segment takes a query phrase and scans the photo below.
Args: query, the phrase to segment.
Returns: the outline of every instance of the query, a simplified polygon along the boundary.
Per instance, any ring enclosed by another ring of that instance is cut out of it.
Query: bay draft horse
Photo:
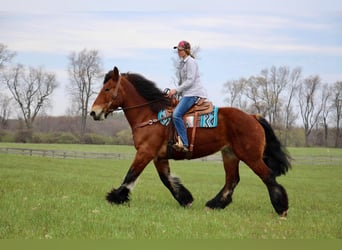
[[[103,120],[112,112],[118,109],[122,109],[132,130],[136,155],[120,187],[109,192],[106,198],[110,203],[121,204],[129,201],[129,195],[137,179],[152,159],[161,180],[181,206],[188,207],[193,203],[193,196],[181,182],[179,178],[171,175],[167,150],[167,146],[172,130],[171,125],[165,126],[160,124],[157,118],[157,112],[170,106],[171,101],[154,83],[140,75],[131,73],[120,74],[118,68],[116,67],[105,75],[103,86],[92,106],[90,114],[94,120]],[[228,107],[220,107],[218,111],[218,125],[214,128],[197,128],[194,148],[191,159],[200,158],[221,151],[225,173],[225,184],[215,197],[206,203],[206,208],[217,209],[222,209],[232,202],[233,191],[239,182],[239,162],[242,161],[250,167],[261,179],[267,187],[272,205],[277,213],[284,218],[287,214],[288,206],[288,198],[285,188],[276,182],[276,177],[286,173],[291,166],[290,157],[277,138],[268,122],[260,116],[247,114],[239,109]],[[188,127],[188,135],[191,135],[192,129]],[[177,158],[177,160],[185,159],[185,155]]]

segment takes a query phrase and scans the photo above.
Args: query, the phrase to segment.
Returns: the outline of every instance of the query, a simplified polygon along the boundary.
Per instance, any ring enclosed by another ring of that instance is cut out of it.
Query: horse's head
[[[118,68],[114,66],[114,69],[106,74],[102,88],[94,102],[91,109],[90,115],[96,120],[102,120],[106,118],[108,114],[115,110],[122,105],[122,97],[118,93],[121,81],[121,77]]]

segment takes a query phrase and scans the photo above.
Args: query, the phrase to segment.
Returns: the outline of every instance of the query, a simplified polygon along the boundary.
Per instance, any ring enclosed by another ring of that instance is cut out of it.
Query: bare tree
[[[11,98],[4,94],[1,94],[0,92],[0,127],[2,128],[6,128],[8,124],[9,117],[11,112]]]
[[[97,83],[99,79],[103,77],[101,66],[101,58],[97,50],[90,50],[84,49],[77,53],[73,52],[69,55],[69,59],[68,72],[71,85],[68,86],[68,90],[70,91],[72,102],[76,104],[77,109],[81,116],[81,138],[83,138],[86,130],[86,125],[91,97],[96,93],[93,88],[95,83]]]
[[[336,122],[336,126],[335,143],[335,147],[338,147],[339,145],[339,141],[341,136],[340,127],[341,124],[340,124],[342,117],[342,81],[339,81],[334,84],[332,93],[332,106],[334,111],[333,115],[334,119]]]
[[[257,76],[253,76],[249,77],[246,83],[244,89],[244,93],[248,100],[249,99],[251,103],[249,108],[246,111],[253,113],[257,113],[265,117],[266,116],[268,112],[268,108],[263,94],[264,90],[263,90],[262,86],[265,85],[265,80],[263,77]]]
[[[322,123],[324,130],[324,146],[327,147],[328,145],[328,116],[332,109],[332,106],[329,106],[329,100],[332,93],[331,94],[331,89],[328,84],[324,84],[324,85],[321,92],[321,96],[322,110],[321,115],[322,119]]]
[[[274,66],[272,66],[270,72],[270,77],[268,81],[269,82],[271,95],[268,99],[269,99],[269,104],[271,107],[270,111],[272,124],[281,124],[280,113],[281,105],[283,105],[281,97],[289,82],[289,80],[290,72],[289,67],[285,66],[279,67],[278,69]]]
[[[309,135],[311,134],[312,130],[317,123],[319,119],[320,115],[322,111],[322,104],[318,98],[318,94],[320,85],[321,84],[321,80],[319,76],[312,76],[305,78],[299,88],[298,97],[300,112],[301,117],[303,122],[305,134],[305,145],[309,147]]]
[[[26,127],[29,131],[32,129],[33,122],[41,110],[48,105],[50,96],[58,85],[54,73],[45,72],[42,68],[35,68],[31,67],[27,69],[22,65],[18,64],[18,65],[5,71],[2,75],[2,80],[6,85],[16,103],[18,104],[24,119]]]
[[[7,46],[1,43],[0,44],[0,71],[7,63],[11,62],[12,58],[15,56],[15,52],[8,50]]]
[[[290,69],[286,66],[284,66],[277,68],[273,65],[270,69],[266,69],[262,70],[258,76],[253,76],[249,77],[245,84],[243,88],[244,94],[251,102],[248,112],[256,112],[268,118],[269,122],[273,125],[282,125],[283,121],[282,113],[282,109],[286,99],[285,94],[288,84],[295,80],[292,78],[294,73],[290,74]],[[287,104],[289,104],[289,99],[287,99]],[[291,98],[290,101],[291,104]]]
[[[288,137],[289,131],[292,126],[297,118],[297,114],[294,109],[293,106],[293,102],[295,95],[295,94],[298,89],[298,83],[300,79],[301,75],[301,68],[297,67],[297,68],[293,69],[290,75],[289,82],[288,84],[286,93],[284,97],[284,104],[285,102],[284,109],[284,120],[285,132],[284,145],[288,145]]]
[[[238,107],[239,108],[246,111],[247,105],[243,95],[245,86],[247,84],[247,80],[243,78],[238,79],[240,80],[234,80],[228,81],[224,84],[223,89],[224,93],[227,93],[227,97],[225,98],[225,102],[230,106]]]
[[[10,110],[11,104],[11,98],[9,97],[5,94],[0,92],[0,124],[2,128],[5,128],[7,125],[11,109]],[[15,55],[15,52],[10,51],[7,47],[7,46],[1,43],[0,44],[0,74],[1,76],[3,72],[6,65],[10,63]],[[0,83],[2,83],[1,80]],[[2,89],[1,87],[0,90]]]
[[[279,126],[282,124],[281,109],[284,101],[283,94],[291,80],[290,70],[288,66],[282,66],[278,68],[273,66],[269,69],[271,70],[265,69],[261,71],[261,81],[259,81],[259,86],[261,94],[261,97],[264,103],[268,118],[271,124]]]

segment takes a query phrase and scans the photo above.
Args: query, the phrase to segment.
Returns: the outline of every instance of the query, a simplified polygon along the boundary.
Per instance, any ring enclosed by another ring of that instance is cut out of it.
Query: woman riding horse
[[[96,120],[103,120],[112,112],[121,107],[132,129],[134,143],[137,153],[122,183],[118,189],[114,189],[107,194],[107,199],[110,203],[121,204],[129,201],[129,195],[138,178],[149,162],[153,161],[162,182],[170,191],[179,204],[185,207],[191,206],[193,197],[189,190],[181,183],[179,178],[171,175],[167,150],[170,137],[173,132],[170,125],[164,126],[158,118],[158,111],[170,107],[170,99],[166,97],[162,91],[156,87],[154,83],[137,74],[120,74],[118,68],[114,67],[105,77],[103,86],[92,106],[90,115]],[[268,122],[260,116],[248,114],[238,109],[229,107],[221,107],[218,111],[218,125],[214,128],[197,128],[195,144],[191,157],[193,159],[203,157],[221,151],[225,173],[225,184],[215,197],[206,203],[206,207],[214,209],[222,209],[231,203],[233,192],[240,180],[239,171],[239,162],[242,161],[247,165],[259,176],[266,186],[274,209],[281,216],[286,216],[288,208],[288,198],[285,188],[276,182],[276,177],[285,174],[291,166],[287,152],[282,146]],[[188,128],[188,134],[192,132],[192,128]],[[177,159],[185,158],[186,152],[183,157],[178,157]]]
[[[178,55],[181,59],[178,67],[179,81],[177,89],[172,89],[166,94],[169,98],[173,97],[176,93],[180,97],[182,97],[173,112],[173,121],[177,132],[179,136],[177,143],[172,146],[178,151],[189,152],[189,144],[187,136],[187,133],[183,119],[184,114],[201,98],[206,98],[207,94],[200,82],[200,76],[198,66],[191,52],[191,47],[189,42],[185,41],[180,41],[177,46],[173,48],[178,50]]]

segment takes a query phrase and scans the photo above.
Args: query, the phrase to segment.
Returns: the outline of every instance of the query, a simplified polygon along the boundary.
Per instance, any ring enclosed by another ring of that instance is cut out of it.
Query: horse
[[[168,144],[174,128],[170,125],[165,126],[160,123],[157,114],[160,110],[170,107],[172,100],[150,80],[140,74],[132,73],[120,73],[116,66],[105,75],[103,85],[91,108],[90,114],[94,120],[104,120],[113,111],[122,110],[131,128],[136,152],[134,159],[121,185],[117,188],[113,188],[106,196],[107,201],[112,204],[123,204],[130,201],[130,194],[138,178],[146,166],[152,161],[162,182],[179,204],[184,207],[190,207],[194,200],[192,194],[182,183],[180,178],[172,175],[170,169],[168,153]],[[225,174],[225,183],[217,195],[205,204],[206,209],[223,209],[231,203],[234,190],[240,181],[239,168],[239,162],[243,161],[262,181],[266,185],[272,205],[276,213],[282,217],[286,217],[288,209],[288,197],[285,188],[276,181],[276,177],[283,175],[291,168],[291,158],[288,152],[276,136],[270,124],[260,115],[248,114],[239,109],[232,107],[218,107],[218,125],[214,128],[197,128],[195,144],[191,156],[191,160],[213,154],[221,150],[221,152]],[[186,159],[186,155],[180,153],[173,159],[178,160]],[[187,128],[188,136],[192,134],[192,128]]]

